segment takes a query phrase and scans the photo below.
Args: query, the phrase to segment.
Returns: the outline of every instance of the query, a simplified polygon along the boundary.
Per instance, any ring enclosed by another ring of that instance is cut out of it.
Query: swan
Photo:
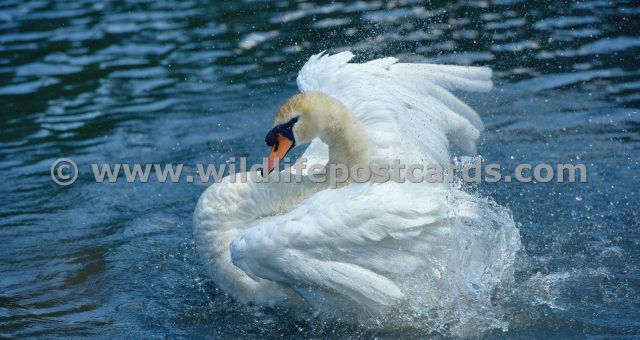
[[[429,290],[445,284],[451,261],[457,260],[451,249],[454,226],[480,217],[477,200],[449,183],[374,182],[357,183],[350,178],[338,188],[309,180],[309,174],[303,170],[301,182],[241,181],[231,175],[207,188],[198,201],[193,217],[195,242],[204,265],[219,288],[241,302],[268,306],[311,307],[322,311],[384,311],[397,308],[421,291],[420,304],[435,305],[440,297]],[[274,166],[291,148],[309,144],[302,157],[310,164],[345,164],[351,166],[389,166],[395,159],[407,164],[438,164],[446,167],[451,161],[451,143],[467,154],[476,154],[475,143],[483,127],[481,119],[473,109],[451,93],[455,90],[488,91],[492,88],[491,69],[484,67],[470,67],[401,62],[391,57],[360,63],[350,62],[354,56],[350,51],[332,54],[322,53],[311,56],[296,77],[300,93],[287,100],[275,115],[273,125],[267,133],[266,142],[271,148],[266,176],[272,176],[280,170]],[[482,276],[480,269],[471,275]]]

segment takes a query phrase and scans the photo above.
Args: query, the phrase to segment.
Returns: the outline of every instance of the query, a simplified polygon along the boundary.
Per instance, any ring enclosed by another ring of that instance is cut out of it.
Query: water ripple
[[[5,176],[0,186],[0,293],[0,336],[66,336],[149,337],[164,333],[170,337],[276,337],[294,333],[304,337],[415,337],[451,335],[448,323],[438,324],[428,318],[411,327],[385,329],[290,315],[287,311],[245,306],[223,296],[207,278],[191,241],[191,214],[202,187],[184,184],[93,184],[88,164],[95,162],[222,162],[233,156],[246,156],[256,161],[263,156],[262,139],[273,113],[286,97],[295,92],[295,73],[310,54],[322,51],[354,50],[360,60],[393,54],[401,59],[493,67],[496,90],[486,95],[464,97],[482,114],[487,127],[480,147],[485,157],[513,168],[516,161],[589,163],[590,181],[582,186],[558,185],[480,186],[480,190],[509,206],[519,224],[526,253],[521,256],[517,276],[518,286],[495,292],[492,301],[502,318],[487,330],[489,336],[545,337],[562,328],[569,337],[636,335],[638,307],[631,302],[637,294],[640,235],[637,197],[640,121],[640,74],[638,70],[640,8],[632,1],[528,2],[512,0],[459,2],[376,1],[314,2],[100,1],[5,0],[0,5],[0,168]],[[68,155],[84,166],[74,187],[57,188],[48,177],[52,160]]]

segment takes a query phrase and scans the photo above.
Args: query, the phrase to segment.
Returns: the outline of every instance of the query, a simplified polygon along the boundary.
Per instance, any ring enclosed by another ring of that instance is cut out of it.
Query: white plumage
[[[293,306],[311,305],[321,310],[355,310],[382,311],[392,306],[398,306],[410,298],[421,278],[425,289],[430,289],[446,275],[451,258],[452,225],[478,218],[477,200],[445,183],[351,183],[338,189],[329,189],[326,184],[315,184],[306,179],[301,183],[231,183],[227,177],[222,183],[212,185],[200,198],[194,214],[194,233],[198,248],[211,276],[224,291],[243,301],[269,305],[282,304]],[[349,63],[353,56],[349,51],[333,55],[320,54],[312,56],[299,73],[297,80],[300,91],[319,91],[339,100],[361,121],[368,137],[368,158],[372,164],[389,164],[398,158],[403,163],[439,164],[446,167],[450,162],[449,141],[453,141],[469,153],[473,153],[482,123],[476,112],[452,94],[451,90],[484,91],[491,89],[491,70],[487,68],[398,63],[395,58],[384,58],[361,64]],[[314,162],[327,163],[329,148],[316,137],[302,156]],[[437,300],[437,295],[421,299],[426,304]]]
[[[447,166],[450,160],[448,137],[470,154],[475,154],[475,141],[483,127],[481,119],[475,111],[452,94],[449,90],[487,91],[492,88],[491,76],[492,72],[490,68],[408,63],[397,63],[397,58],[383,58],[360,64],[347,63],[354,57],[352,53],[345,52],[330,56],[320,54],[312,56],[299,73],[297,80],[300,91],[322,91],[343,102],[365,124],[369,138],[373,162],[385,164],[394,159],[402,159],[409,165],[411,161]],[[314,149],[310,147],[309,156],[315,156]]]

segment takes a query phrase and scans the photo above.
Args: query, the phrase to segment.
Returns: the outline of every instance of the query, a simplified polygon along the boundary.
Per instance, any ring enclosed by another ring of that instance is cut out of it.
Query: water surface
[[[244,306],[226,297],[206,275],[192,242],[191,213],[204,186],[186,183],[94,184],[88,163],[217,163],[242,155],[256,161],[267,152],[262,141],[274,113],[285,98],[296,92],[295,73],[310,55],[325,49],[332,51],[353,50],[359,60],[392,55],[405,59],[493,67],[497,88],[488,94],[461,95],[478,110],[487,125],[479,149],[484,158],[512,169],[518,162],[583,163],[588,166],[588,183],[483,184],[475,189],[510,209],[520,229],[523,248],[518,255],[514,289],[494,298],[505,323],[482,331],[488,336],[601,336],[640,334],[640,239],[637,165],[640,154],[639,6],[632,1],[537,2],[501,1],[445,2],[337,2],[322,4],[288,2],[134,1],[5,1],[0,2],[0,207],[0,335],[7,336],[238,336],[253,337],[295,335],[302,337],[403,336],[450,334],[442,325],[416,325],[387,329],[314,318],[301,320],[286,311]],[[52,161],[65,155],[80,163],[80,179],[71,187],[57,187],[48,176]]]

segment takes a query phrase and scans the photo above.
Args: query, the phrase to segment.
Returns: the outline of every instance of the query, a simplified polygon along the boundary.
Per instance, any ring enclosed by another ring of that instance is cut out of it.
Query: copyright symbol
[[[53,181],[57,184],[61,186],[67,186],[73,184],[76,180],[78,176],[78,168],[76,163],[72,160],[68,158],[59,158],[53,162],[50,170],[50,174]]]

